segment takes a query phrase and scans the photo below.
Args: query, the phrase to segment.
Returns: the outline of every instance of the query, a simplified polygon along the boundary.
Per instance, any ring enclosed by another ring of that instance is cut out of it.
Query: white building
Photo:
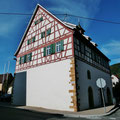
[[[79,26],[69,23],[63,22],[56,17],[40,5],[37,5],[33,15],[24,34],[16,52],[15,55],[17,59],[16,66],[16,72],[15,70],[16,75],[14,85],[13,100],[13,104],[22,105],[42,107],[44,108],[61,110],[72,111],[77,111],[94,108],[96,107],[100,107],[102,103],[101,98],[101,93],[99,89],[96,85],[96,81],[98,78],[102,78],[106,80],[107,85],[104,89],[104,94],[106,103],[111,103],[112,97],[112,84],[110,74],[109,64],[109,60],[103,53],[99,51],[96,44],[91,41],[90,37],[84,35],[84,31],[79,24]]]
[[[113,88],[116,84],[117,83],[119,82],[119,78],[118,80],[117,76],[113,75],[111,75],[112,83]]]

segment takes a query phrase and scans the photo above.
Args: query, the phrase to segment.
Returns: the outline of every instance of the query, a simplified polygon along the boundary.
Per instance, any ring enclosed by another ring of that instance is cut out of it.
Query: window
[[[60,52],[61,50],[61,42],[57,42],[56,45],[56,52]]]
[[[40,22],[43,21],[43,17],[42,16],[39,20]]]
[[[32,39],[32,42],[35,42],[35,35]]]
[[[31,44],[31,43],[35,42],[35,36],[27,41],[27,45]]]
[[[32,53],[28,53],[30,54],[25,55],[21,57],[20,56],[19,64],[21,64],[31,61],[32,55]]]
[[[27,43],[28,46],[31,42],[31,40],[28,40]]]
[[[63,42],[65,41],[62,40],[56,43],[56,52],[59,52],[64,50],[64,43]]]
[[[38,20],[34,22],[36,26],[38,24]]]
[[[51,54],[51,47],[49,46],[48,45],[46,51],[48,56],[49,55]]]
[[[89,70],[87,70],[87,75],[88,79],[91,79],[91,74]]]
[[[27,61],[28,62],[32,60],[31,57],[32,59],[32,53],[31,53],[27,54],[26,62]]]
[[[44,47],[44,56],[52,54],[56,53],[55,52],[55,43],[53,44],[49,45],[51,46]]]
[[[20,56],[19,63],[20,65],[21,63],[21,58]]]
[[[43,21],[43,17],[39,18],[41,19],[35,21],[34,24],[36,25],[42,21]]]
[[[45,31],[43,32],[41,32],[41,38],[44,38],[45,36]]]
[[[25,63],[24,62],[24,56],[22,56],[21,59],[21,64]]]
[[[50,45],[46,47],[44,47],[44,57],[47,55],[54,54],[55,52],[59,52],[64,50],[64,41],[62,40],[60,41],[55,44],[55,43]]]
[[[47,36],[51,34],[51,28],[48,29],[46,35],[47,33]]]

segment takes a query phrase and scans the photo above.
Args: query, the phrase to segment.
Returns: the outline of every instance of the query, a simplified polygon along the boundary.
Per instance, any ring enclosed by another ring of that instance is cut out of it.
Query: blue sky
[[[59,13],[64,14],[62,13],[72,14],[80,16],[93,18],[98,19],[108,20],[109,21],[120,22],[120,13],[119,15],[120,7],[120,0],[58,0],[8,0],[0,0],[0,13],[7,12],[13,13],[30,13],[32,14],[35,8],[37,3],[41,4],[41,5],[54,14]],[[14,73],[15,67],[14,54],[17,48],[26,28],[31,16],[27,15],[20,16],[18,15],[2,15],[0,14],[0,74],[3,73],[4,69],[4,63],[7,66],[8,61],[10,61],[10,68],[9,72],[10,72]],[[86,30],[85,34],[91,37],[93,41],[97,43],[99,48],[105,55],[111,59],[111,60],[110,64],[119,63],[120,61],[120,43],[119,36],[120,28],[120,24],[113,24],[100,22],[92,21],[93,20],[80,19],[80,23],[82,27]],[[77,18],[67,17],[65,21],[73,23],[77,25],[79,20]],[[64,20],[64,16],[56,16],[59,18]],[[7,67],[6,70],[7,72]]]

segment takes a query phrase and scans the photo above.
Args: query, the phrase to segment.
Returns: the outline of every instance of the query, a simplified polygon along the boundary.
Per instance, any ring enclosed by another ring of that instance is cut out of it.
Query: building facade
[[[16,52],[15,55],[17,59],[16,63],[14,88],[13,95],[13,104],[42,107],[44,108],[61,110],[72,111],[77,111],[94,108],[96,107],[100,107],[102,103],[100,90],[96,85],[96,80],[99,78],[104,78],[107,84],[104,89],[104,93],[105,99],[107,104],[112,102],[112,86],[110,76],[109,59],[102,53],[98,50],[96,44],[91,41],[90,37],[84,35],[84,31],[80,25],[77,26],[73,24],[69,23],[63,22],[56,17],[40,5],[37,5],[33,15],[24,34]]]

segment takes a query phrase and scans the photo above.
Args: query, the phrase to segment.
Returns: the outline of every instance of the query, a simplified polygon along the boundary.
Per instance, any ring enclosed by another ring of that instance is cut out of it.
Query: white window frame
[[[25,63],[24,62],[24,56],[22,56],[21,59],[21,64]]]
[[[30,60],[30,54],[27,54],[27,62],[31,61]]]
[[[56,43],[56,52],[61,52],[61,41],[60,41]]]
[[[51,46],[47,46],[46,49],[46,55],[50,55],[51,53]]]

